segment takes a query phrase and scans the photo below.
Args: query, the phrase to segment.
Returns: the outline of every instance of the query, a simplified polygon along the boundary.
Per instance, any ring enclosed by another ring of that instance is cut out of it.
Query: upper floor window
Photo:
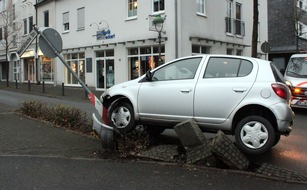
[[[25,19],[23,20],[24,26],[24,34],[27,34],[27,27],[28,27],[27,23],[27,19]]]
[[[63,28],[64,32],[67,31],[69,31],[69,12],[65,12],[67,13],[63,13]]]
[[[153,0],[153,12],[156,12],[165,11],[165,4],[164,0]]]
[[[47,10],[48,11],[44,11],[44,27],[49,27],[49,11]]]
[[[29,17],[29,31],[30,33],[33,29],[33,16]]]
[[[199,13],[203,15],[206,15],[206,8],[205,3],[206,5],[206,0],[196,0],[197,4],[197,13]]]
[[[3,40],[3,37],[2,28],[0,28],[0,40]]]
[[[85,28],[85,8],[83,7],[78,9],[77,10],[77,16],[78,22],[77,20],[78,24],[77,22],[78,26],[77,26],[78,28],[76,29],[81,30]]]
[[[137,0],[128,0],[128,17],[138,16],[137,15],[137,8],[138,4]]]

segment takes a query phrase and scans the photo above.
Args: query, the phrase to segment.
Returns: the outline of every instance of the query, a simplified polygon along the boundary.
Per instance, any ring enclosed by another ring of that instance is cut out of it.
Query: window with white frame
[[[194,45],[192,45],[192,55],[203,54],[210,54],[211,48],[210,46]]]
[[[206,15],[206,0],[196,0],[197,4],[197,13],[202,15]]]
[[[233,1],[231,0],[227,0],[227,5],[226,20],[226,33],[233,33],[233,24],[232,22],[233,18],[232,20],[233,14]]]
[[[84,82],[85,82],[85,54],[84,52],[80,52],[78,53],[74,53],[64,54],[64,57],[67,63],[71,68],[74,73]],[[78,85],[78,82],[73,75],[73,73],[72,75],[66,67],[65,69],[65,83],[68,84],[74,85]]]
[[[153,12],[158,12],[165,11],[165,4],[164,0],[152,0],[153,2]]]
[[[303,38],[307,38],[307,26],[303,23],[302,22],[298,22],[298,33],[299,37]]]
[[[137,11],[138,1],[136,0],[128,0],[128,17],[133,17],[137,16]]]
[[[128,49],[128,55],[129,75],[129,79],[134,79],[139,77],[146,73],[146,71],[153,69],[156,67],[158,62],[159,56],[158,46],[147,46],[145,47],[137,47]],[[165,48],[163,45],[161,48],[161,57],[163,63],[165,60]]]
[[[77,20],[78,18],[77,22],[78,26],[77,25],[77,30],[83,30],[85,27],[85,8],[83,7],[78,9],[77,10]]]
[[[63,30],[64,32],[69,31],[69,12],[65,12],[64,14],[63,12]]]

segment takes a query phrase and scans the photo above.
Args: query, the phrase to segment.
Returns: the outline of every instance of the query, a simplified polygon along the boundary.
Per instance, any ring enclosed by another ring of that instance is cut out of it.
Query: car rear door
[[[201,76],[196,86],[195,92],[194,111],[196,121],[201,125],[204,124],[220,124],[224,122],[231,113],[249,92],[256,78],[258,68],[257,64],[245,59],[234,57],[218,57],[210,56],[207,60],[206,68],[204,68]]]
[[[203,56],[198,57],[191,57],[177,60],[153,72],[152,81],[147,81],[143,82],[139,90],[138,101],[138,110],[141,121],[169,122],[174,123],[193,117],[193,100],[196,82],[200,72],[199,66]]]

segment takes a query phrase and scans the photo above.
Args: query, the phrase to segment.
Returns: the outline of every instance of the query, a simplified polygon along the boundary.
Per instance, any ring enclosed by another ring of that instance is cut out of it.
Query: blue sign
[[[96,32],[96,39],[98,40],[113,39],[115,38],[115,34],[111,34],[111,30],[109,29],[105,30],[100,30]]]

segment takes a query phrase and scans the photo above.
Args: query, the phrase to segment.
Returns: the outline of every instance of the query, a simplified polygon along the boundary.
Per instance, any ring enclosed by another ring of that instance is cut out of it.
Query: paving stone
[[[270,177],[274,177],[286,180],[287,181],[303,181],[301,182],[307,181],[307,177],[298,173],[294,171],[289,170],[277,167],[277,166],[266,163],[263,163],[256,171],[256,173],[265,175]]]
[[[186,163],[193,164],[201,161],[203,162],[207,160],[209,158],[213,156],[211,150],[210,145],[209,143],[205,143],[199,146],[190,148],[186,148]]]
[[[138,157],[148,158],[152,159],[157,160],[168,162],[176,162],[180,161],[180,156],[178,151],[178,147],[175,145],[158,145],[160,146],[156,146],[146,151],[141,152],[138,156],[137,154]]]
[[[246,170],[249,166],[250,162],[249,161],[238,149],[228,137],[221,131],[220,130],[217,134],[216,138],[213,139],[211,149],[215,156],[216,156],[224,162],[228,166],[233,169]]]

